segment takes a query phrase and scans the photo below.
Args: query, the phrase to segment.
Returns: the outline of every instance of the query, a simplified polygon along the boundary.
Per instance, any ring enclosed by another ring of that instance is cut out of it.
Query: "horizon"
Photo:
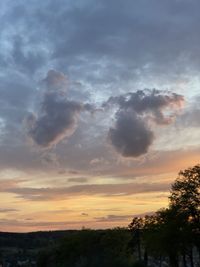
[[[81,228],[102,229],[127,226],[135,215],[149,214],[167,206],[171,186],[180,171],[199,163],[200,147],[199,135],[200,131],[200,91],[200,66],[198,57],[200,53],[199,15],[200,2],[196,0],[171,0],[167,1],[127,0],[91,0],[79,1],[62,0],[28,1],[20,0],[15,3],[10,0],[2,0],[0,4],[1,33],[0,38],[0,103],[0,196],[1,200],[0,217],[0,229],[4,232],[26,232],[64,230]]]

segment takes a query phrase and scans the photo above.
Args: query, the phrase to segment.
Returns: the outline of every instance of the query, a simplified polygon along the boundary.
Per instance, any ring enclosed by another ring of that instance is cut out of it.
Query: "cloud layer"
[[[168,191],[162,179],[173,180],[180,169],[198,163],[200,147],[199,72],[200,37],[199,33],[200,17],[200,0],[194,0],[125,0],[47,0],[43,1],[35,0],[24,1],[0,0],[0,177],[2,205],[1,215],[3,219],[0,223],[5,228],[7,223],[19,225],[23,219],[22,228],[29,223],[25,218],[32,218],[32,211],[40,209],[44,217],[35,215],[38,228],[44,223],[45,227],[49,227],[45,211],[49,208],[63,209],[59,205],[64,200],[63,207],[69,206],[78,211],[79,216],[72,214],[75,227],[85,218],[79,214],[86,213],[90,221],[90,211],[84,207],[100,209],[109,204],[109,213],[92,214],[93,218],[102,218],[101,226],[122,216],[132,214],[132,209],[136,207],[135,214],[159,208],[164,204],[159,200],[154,207],[150,199],[151,192]],[[132,199],[137,202],[137,197],[131,194],[136,194],[146,190],[146,202],[149,206],[143,211],[140,206],[132,205]],[[120,205],[121,210],[127,209],[125,214],[115,214],[114,209]],[[135,179],[141,183],[124,185],[129,179],[131,184]],[[64,228],[64,224],[58,222],[54,224]],[[63,214],[62,222],[67,219]],[[30,222],[29,230],[34,225]]]

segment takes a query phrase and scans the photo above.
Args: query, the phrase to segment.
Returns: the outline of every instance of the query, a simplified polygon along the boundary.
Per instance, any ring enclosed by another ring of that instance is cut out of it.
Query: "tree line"
[[[40,255],[38,262],[38,267],[49,267],[53,266],[62,267],[66,266],[71,267],[148,267],[153,266],[163,267],[167,266],[174,267],[200,267],[200,164],[193,167],[179,172],[178,177],[172,185],[170,194],[168,207],[160,210],[151,216],[139,217],[134,217],[132,221],[127,228],[120,228],[108,230],[88,230],[76,231],[72,234],[67,236],[56,246],[48,250],[43,251]]]

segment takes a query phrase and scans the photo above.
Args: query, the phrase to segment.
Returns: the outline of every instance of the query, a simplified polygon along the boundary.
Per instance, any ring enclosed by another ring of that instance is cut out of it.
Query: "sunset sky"
[[[151,213],[167,205],[170,186],[180,170],[199,163],[200,147],[200,0],[28,0],[0,0],[0,201],[0,230],[23,232],[42,230],[93,228],[105,228],[128,225],[134,215]]]

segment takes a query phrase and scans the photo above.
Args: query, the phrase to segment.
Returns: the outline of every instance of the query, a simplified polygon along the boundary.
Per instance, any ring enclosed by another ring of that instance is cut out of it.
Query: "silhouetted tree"
[[[144,218],[134,218],[128,228],[132,231],[132,245],[138,252],[138,259],[144,261],[147,267],[148,261],[148,254],[154,257],[160,259],[160,264],[162,263],[162,259],[167,257],[169,260],[169,265],[172,267],[177,267],[181,264],[185,267],[190,263],[190,267],[194,267],[193,252],[195,247],[199,252],[199,259],[200,257],[200,164],[180,172],[178,177],[172,185],[171,190],[171,194],[169,198],[169,207],[156,212],[154,216],[147,216]],[[142,259],[142,251],[144,256]]]
[[[138,217],[134,217],[132,221],[128,226],[132,233],[132,238],[130,244],[134,251],[137,251],[138,259],[140,261],[142,261],[142,253],[141,249],[142,241],[142,236],[143,222],[143,218]]]
[[[178,177],[172,186],[170,200],[170,207],[176,207],[178,213],[185,217],[187,222],[183,226],[183,234],[184,232],[183,241],[185,238],[185,243],[189,244],[189,248],[184,248],[186,253],[188,253],[190,258],[190,265],[192,266],[194,265],[193,260],[193,247],[195,246],[199,253],[199,260],[200,258],[200,165],[197,165],[193,167],[180,172]]]

